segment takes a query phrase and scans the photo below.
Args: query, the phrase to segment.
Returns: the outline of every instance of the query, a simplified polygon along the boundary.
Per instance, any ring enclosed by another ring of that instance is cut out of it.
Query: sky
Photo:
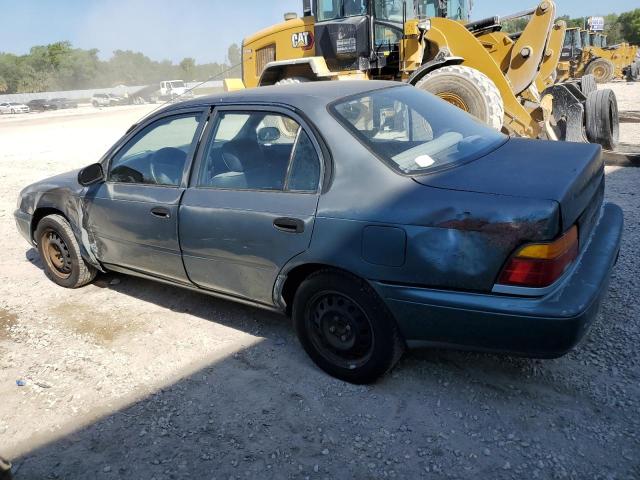
[[[140,51],[155,60],[167,59],[177,62],[186,57],[194,57],[198,63],[221,62],[225,60],[227,48],[233,42],[240,44],[243,37],[282,20],[285,12],[293,11],[301,14],[303,0],[43,0],[0,0],[0,52],[27,54],[31,46],[69,39],[75,47],[100,49],[100,58],[107,59],[116,49]],[[638,0],[616,0],[609,2],[598,0],[556,0],[559,15],[567,14],[573,17],[618,13],[638,7]],[[534,7],[536,1],[516,0],[474,0],[472,20],[495,15],[506,15]]]

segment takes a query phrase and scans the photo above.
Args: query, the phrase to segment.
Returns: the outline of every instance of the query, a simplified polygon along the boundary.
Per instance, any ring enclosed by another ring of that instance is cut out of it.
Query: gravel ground
[[[18,191],[27,184],[50,175],[91,163],[150,107],[124,107],[98,111],[87,109],[68,115],[0,119],[0,232],[4,240],[0,279],[0,454],[13,459],[16,479],[67,478],[206,479],[255,478],[510,478],[640,479],[640,355],[637,348],[640,329],[639,197],[640,169],[607,168],[607,199],[624,207],[626,227],[622,252],[598,321],[587,340],[573,352],[558,360],[540,361],[485,354],[432,350],[410,352],[392,373],[373,386],[352,386],[328,377],[313,365],[297,343],[289,323],[280,316],[135,278],[116,275],[101,276],[96,283],[75,292],[59,288],[45,278],[39,256],[16,232],[12,216]],[[640,110],[640,85],[619,84],[612,87],[624,90],[623,109]]]

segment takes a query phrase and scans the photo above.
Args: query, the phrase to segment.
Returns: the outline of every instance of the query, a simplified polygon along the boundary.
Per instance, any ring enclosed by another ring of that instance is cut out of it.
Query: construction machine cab
[[[386,72],[391,77],[397,76],[400,63],[400,45],[407,19],[417,18],[438,17],[464,21],[468,19],[470,7],[469,0],[315,0],[312,6],[309,0],[305,3],[305,14],[315,16],[315,36],[316,55],[323,56],[330,71],[361,71],[378,70],[378,75],[385,76]]]
[[[560,61],[569,61],[576,60],[581,57],[583,49],[580,30],[577,28],[570,28],[566,30]]]

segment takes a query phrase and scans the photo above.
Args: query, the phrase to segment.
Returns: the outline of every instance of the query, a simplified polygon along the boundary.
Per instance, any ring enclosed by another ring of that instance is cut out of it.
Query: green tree
[[[184,72],[185,80],[189,81],[194,80],[194,75],[196,67],[196,62],[194,58],[187,57],[182,60],[179,65],[182,71]]]
[[[230,66],[240,65],[241,61],[241,54],[240,47],[235,43],[234,43],[229,46],[227,55]]]
[[[502,25],[502,30],[508,33],[515,33],[522,32],[530,21],[530,17],[525,17],[521,18],[516,18],[518,19],[504,21],[501,25]]]
[[[623,38],[618,15],[614,14],[610,14],[605,16],[605,30],[604,32],[607,36],[607,43],[610,45],[619,44],[623,39]]]
[[[111,87],[122,84],[133,85],[141,85],[156,84],[163,80],[182,78],[189,80],[205,80],[212,77],[220,78],[221,73],[226,72],[224,76],[239,76],[241,72],[240,68],[227,72],[231,66],[241,62],[241,49],[235,44],[228,48],[228,63],[197,64],[194,58],[186,58],[176,65],[171,60],[155,61],[141,53],[128,50],[116,50],[108,61],[99,60],[97,49],[75,49],[70,42],[62,41],[46,45],[33,46],[28,54],[18,56],[13,54],[0,52],[0,92],[13,93],[40,92],[46,91]]]
[[[626,41],[632,44],[640,44],[640,8],[620,14],[618,18],[618,23],[619,23],[622,35]]]

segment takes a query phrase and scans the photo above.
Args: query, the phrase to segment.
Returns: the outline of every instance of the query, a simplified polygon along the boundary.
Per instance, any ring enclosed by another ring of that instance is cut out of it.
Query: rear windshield
[[[330,108],[331,113],[369,149],[401,174],[417,175],[447,168],[474,160],[501,146],[507,140],[506,136],[492,129],[461,110],[435,96],[414,87],[400,86],[373,91],[334,102]]]

